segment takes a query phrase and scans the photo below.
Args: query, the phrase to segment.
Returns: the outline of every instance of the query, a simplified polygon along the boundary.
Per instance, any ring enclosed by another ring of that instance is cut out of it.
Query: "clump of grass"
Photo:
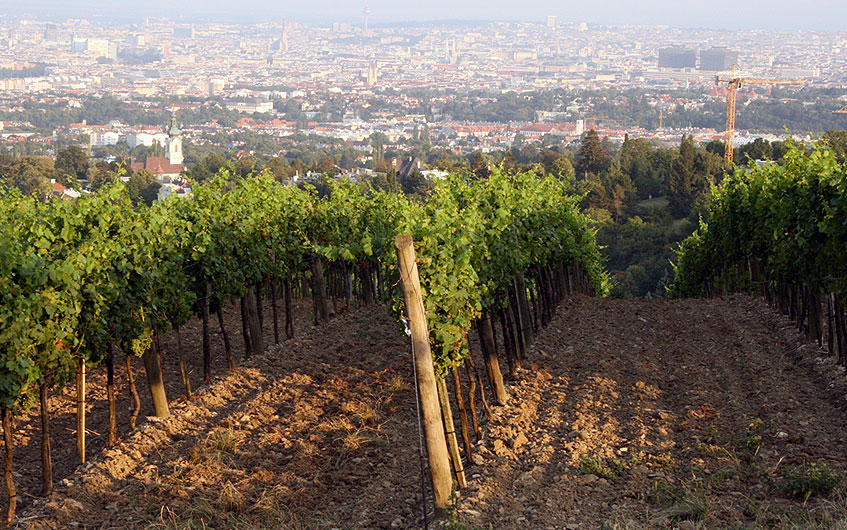
[[[655,456],[654,459],[655,464],[662,466],[668,467],[672,467],[676,464],[673,456],[671,452],[664,452]]]
[[[240,511],[244,508],[246,500],[244,494],[239,491],[229,480],[223,486],[219,495],[218,503],[221,508],[227,511]]]
[[[386,386],[387,391],[391,393],[395,393],[404,391],[410,388],[409,386],[401,375],[394,375],[388,382]]]
[[[708,513],[710,504],[704,488],[700,487],[693,488],[683,485],[683,490],[672,493],[676,503],[665,511],[665,515],[673,521],[680,521],[685,520],[700,521],[704,519]]]
[[[783,489],[789,494],[806,499],[814,495],[823,496],[831,492],[838,484],[839,478],[831,468],[825,463],[813,463],[802,466],[790,466],[786,468],[783,474]]]
[[[229,429],[222,429],[214,432],[210,438],[211,444],[213,448],[221,452],[233,455],[238,453],[239,440],[233,431]]]
[[[223,459],[224,454],[234,456],[238,454],[239,440],[235,432],[229,429],[220,429],[211,433],[207,438],[190,449],[189,454],[189,458],[192,463],[200,463],[204,462],[215,463],[220,463]]]
[[[608,467],[604,460],[598,457],[586,456],[581,457],[579,469],[582,474],[591,474],[604,479],[613,480],[617,478],[617,475],[614,470]]]
[[[368,401],[361,400],[347,401],[341,405],[341,410],[350,414],[351,414],[363,423],[376,423],[379,417],[378,411],[374,404]]]

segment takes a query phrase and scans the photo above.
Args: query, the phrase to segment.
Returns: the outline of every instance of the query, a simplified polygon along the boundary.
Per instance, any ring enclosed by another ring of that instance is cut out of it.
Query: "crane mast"
[[[733,142],[734,144],[735,123],[737,90],[744,84],[794,85],[800,85],[804,84],[804,80],[781,80],[757,78],[737,77],[737,67],[733,63],[729,77],[717,76],[715,80],[716,84],[721,84],[726,83],[728,88],[727,97],[727,110],[725,136],[725,160],[731,164],[733,161],[734,155]]]

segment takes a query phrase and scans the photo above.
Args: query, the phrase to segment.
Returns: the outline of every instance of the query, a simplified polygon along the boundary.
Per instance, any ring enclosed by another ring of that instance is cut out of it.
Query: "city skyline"
[[[323,24],[346,21],[362,26],[365,4],[369,7],[371,25],[442,21],[525,21],[543,23],[548,15],[554,15],[561,25],[582,22],[598,25],[662,25],[684,28],[739,29],[839,31],[847,30],[843,21],[847,18],[847,5],[833,0],[813,0],[798,7],[796,3],[754,1],[741,4],[724,0],[708,3],[693,3],[680,10],[679,3],[662,0],[636,4],[620,0],[566,5],[548,0],[532,0],[518,4],[513,2],[486,3],[480,0],[471,0],[459,3],[436,0],[427,3],[391,2],[384,0],[344,0],[340,1],[316,0],[306,5],[289,1],[273,3],[266,0],[246,0],[234,8],[232,3],[219,0],[186,0],[178,5],[162,0],[151,0],[142,4],[88,0],[70,3],[53,0],[34,0],[24,5],[4,0],[0,4],[0,15],[60,19],[68,17],[126,19],[151,16],[190,20],[230,20],[238,22],[257,22],[284,19]]]

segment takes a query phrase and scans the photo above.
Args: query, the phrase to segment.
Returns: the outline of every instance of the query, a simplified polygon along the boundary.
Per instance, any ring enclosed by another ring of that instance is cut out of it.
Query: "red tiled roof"
[[[132,163],[131,167],[133,171],[138,171],[144,169],[152,172],[156,174],[177,174],[182,172],[183,168],[183,164],[171,164],[167,157],[147,157],[144,162],[138,161]]]

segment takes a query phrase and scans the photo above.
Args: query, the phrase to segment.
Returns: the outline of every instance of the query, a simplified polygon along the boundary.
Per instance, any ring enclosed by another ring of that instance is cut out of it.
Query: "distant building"
[[[177,38],[186,38],[191,39],[195,38],[195,34],[194,25],[187,27],[180,27],[174,28],[173,32],[173,36]]]
[[[183,161],[183,156],[181,132],[177,124],[176,117],[172,115],[170,128],[168,132],[168,138],[166,142],[166,146],[169,162],[173,165],[182,167]]]
[[[548,29],[555,30],[556,28],[556,16],[552,15],[548,15],[546,18],[546,25]]]
[[[131,46],[145,46],[145,36],[142,34],[129,34],[125,39],[125,43]]]
[[[660,48],[659,53],[658,67],[663,68],[692,68],[696,67],[697,58],[695,49],[680,47]]]
[[[52,194],[55,197],[65,200],[75,200],[81,196],[81,193],[75,190],[69,188],[59,183],[58,184],[54,178],[50,180],[53,191]]]
[[[376,86],[378,79],[378,67],[376,61],[370,61],[368,65],[367,75],[366,78],[366,82],[368,86]]]
[[[722,47],[714,47],[700,52],[700,70],[717,71],[730,70],[733,64],[738,65],[738,52]]]
[[[151,133],[142,131],[128,134],[126,138],[126,142],[132,150],[139,145],[143,145],[148,147],[152,147],[154,142],[158,143],[161,147],[165,147],[169,136],[164,133]]]
[[[252,100],[248,101],[229,101],[224,104],[228,109],[248,113],[267,113],[273,111],[273,102],[260,100]]]
[[[211,79],[208,84],[208,93],[209,97],[211,97],[220,94],[223,90],[225,86],[225,80],[221,79]]]
[[[184,169],[183,162],[183,156],[181,132],[177,125],[175,117],[172,117],[165,146],[168,157],[146,157],[144,161],[131,161],[131,168],[133,171],[146,170],[150,171],[156,175],[157,179],[161,182],[170,182],[178,178]]]

